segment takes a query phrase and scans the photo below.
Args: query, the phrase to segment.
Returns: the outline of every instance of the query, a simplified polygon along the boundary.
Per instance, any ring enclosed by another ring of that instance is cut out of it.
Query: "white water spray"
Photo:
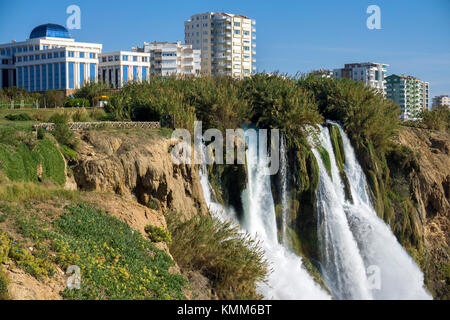
[[[345,171],[348,178],[353,199],[353,204],[345,199],[344,188],[336,164],[333,150],[327,127],[323,127],[320,133],[319,140],[330,156],[331,168],[333,180],[329,178],[318,150],[313,150],[319,163],[320,171],[320,178],[318,194],[318,203],[319,223],[318,230],[321,247],[323,270],[325,280],[337,299],[430,299],[431,297],[423,287],[423,274],[399,243],[388,226],[377,215],[370,200],[366,178],[356,158],[355,153],[347,136],[338,124],[343,141],[345,156]]]

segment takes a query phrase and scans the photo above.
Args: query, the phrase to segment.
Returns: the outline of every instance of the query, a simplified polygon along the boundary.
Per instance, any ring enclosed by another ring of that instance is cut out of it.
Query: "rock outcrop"
[[[145,131],[137,131],[128,135],[124,132],[116,131],[112,135],[105,131],[90,131],[81,135],[82,142],[78,154],[78,160],[71,165],[74,177],[79,189],[89,191],[96,191],[113,193],[136,200],[141,204],[161,212],[168,210],[177,211],[188,219],[198,214],[205,214],[207,210],[199,179],[198,166],[192,165],[177,165],[172,162],[171,151],[176,141],[150,134]]]
[[[417,205],[417,211],[419,212],[425,240],[425,255],[420,262],[425,274],[425,279],[428,287],[436,298],[445,299],[450,299],[450,280],[449,276],[450,248],[450,134],[414,128],[408,128],[401,131],[398,138],[398,143],[411,149],[417,158],[418,170],[413,170],[409,179],[410,190]]]

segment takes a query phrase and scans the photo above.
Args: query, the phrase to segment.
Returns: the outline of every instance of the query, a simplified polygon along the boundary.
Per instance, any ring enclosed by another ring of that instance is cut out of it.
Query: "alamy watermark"
[[[377,5],[371,5],[367,7],[366,13],[371,15],[367,18],[366,25],[369,30],[372,30],[377,29],[377,30],[381,29],[381,10],[379,6]]]
[[[81,272],[80,267],[75,265],[72,265],[67,268],[66,274],[70,275],[67,280],[66,283],[68,289],[72,290],[77,289],[78,291],[81,287]]]
[[[180,140],[174,147],[171,152],[173,164],[197,164],[201,165],[224,164],[231,165],[235,164],[244,165],[246,156],[246,147],[251,146],[256,146],[257,150],[256,155],[262,168],[267,168],[267,175],[273,175],[277,174],[280,164],[280,136],[279,129],[272,129],[268,131],[267,129],[226,129],[225,152],[225,160],[224,157],[224,139],[221,131],[217,129],[208,129],[202,135],[202,122],[197,120],[194,124],[194,137],[193,142],[190,132],[185,129],[178,129],[172,132],[172,139]],[[270,134],[270,153],[268,150],[268,134]],[[209,142],[207,149],[204,146]]]
[[[67,7],[66,12],[69,16],[67,19],[66,23],[67,29],[71,30],[76,29],[80,30],[81,28],[81,10],[79,6],[77,5],[71,5]]]

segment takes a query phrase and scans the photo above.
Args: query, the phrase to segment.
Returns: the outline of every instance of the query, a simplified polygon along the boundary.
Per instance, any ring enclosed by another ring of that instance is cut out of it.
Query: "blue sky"
[[[431,83],[431,96],[450,93],[450,0],[316,0],[312,1],[294,0],[261,1],[251,0],[206,1],[189,0],[154,1],[144,0],[114,1],[94,0],[70,1],[62,0],[16,0],[0,2],[0,43],[26,39],[35,25],[51,22],[65,25],[67,19],[66,8],[73,3],[80,6],[82,14],[82,30],[72,30],[71,35],[79,41],[104,43],[103,51],[126,50],[145,41],[167,41],[184,40],[184,21],[195,13],[210,11],[221,11],[243,14],[255,19],[257,23],[257,71],[279,71],[293,74],[319,68],[337,68],[345,63],[371,61],[389,63],[388,74],[395,73],[412,75]],[[366,26],[366,8],[370,5],[378,5],[381,9],[381,30],[369,30]]]

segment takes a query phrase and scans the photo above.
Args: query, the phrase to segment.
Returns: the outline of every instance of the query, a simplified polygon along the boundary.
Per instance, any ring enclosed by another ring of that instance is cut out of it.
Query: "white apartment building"
[[[100,80],[110,85],[114,88],[121,88],[129,81],[141,82],[150,80],[150,53],[131,51],[117,51],[113,52],[103,53],[99,55],[99,80]]]
[[[432,109],[434,110],[439,108],[440,107],[445,105],[449,107],[450,109],[450,97],[447,95],[439,95],[441,96],[436,96],[433,98]]]
[[[366,63],[357,63],[345,64],[344,68],[335,69],[333,70],[335,79],[347,78],[355,81],[359,81],[364,83],[365,85],[378,90],[378,91],[384,95],[386,95],[386,76],[388,64],[374,63],[368,62]]]
[[[44,24],[33,29],[28,40],[19,42],[13,41],[7,44],[0,44],[0,88],[16,86],[24,88],[29,91],[64,90],[66,94],[70,94],[76,89],[83,87],[85,83],[97,80],[98,57],[102,49],[102,44],[76,42],[65,27],[54,24]]]
[[[162,76],[181,75],[198,75],[201,71],[201,50],[192,49],[192,45],[184,44],[178,41],[173,43],[165,42],[144,42],[143,48],[136,48],[136,51],[150,53],[150,71],[152,75]]]
[[[201,69],[204,74],[216,76],[224,75],[231,76],[238,78],[249,76],[256,72],[255,60],[256,34],[256,21],[245,16],[233,14],[212,12],[193,15],[190,20],[185,21],[185,43],[192,45],[194,49],[201,50]]]

